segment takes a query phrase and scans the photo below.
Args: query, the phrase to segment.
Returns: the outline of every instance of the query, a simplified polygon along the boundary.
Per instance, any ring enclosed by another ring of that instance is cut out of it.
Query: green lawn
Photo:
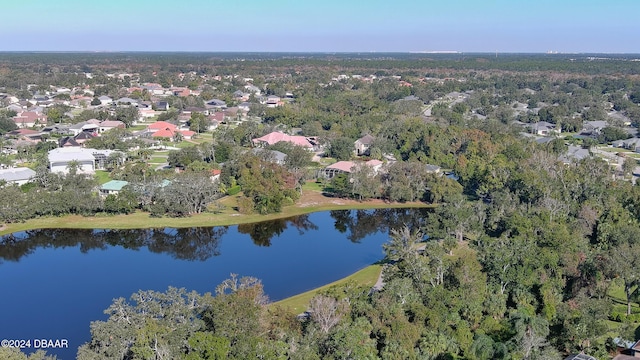
[[[315,181],[307,181],[302,187],[303,190],[312,191],[316,191],[320,192],[324,191],[325,188],[324,187],[322,184]]]
[[[310,300],[312,298],[317,294],[322,292],[334,286],[338,287],[349,282],[354,282],[361,286],[372,287],[376,282],[382,269],[382,265],[371,265],[347,277],[334,282],[289,298],[273,303],[272,305],[281,307],[287,309],[293,313],[298,314],[306,311]]]
[[[147,163],[154,164],[159,164],[166,163],[167,161],[167,157],[165,156],[152,156],[148,161],[147,159]]]
[[[100,185],[101,185],[113,179],[110,178],[110,173],[104,170],[96,170],[95,173],[95,177],[98,181]]]
[[[610,147],[598,147],[598,150],[605,151],[603,152],[618,153],[634,153],[630,150],[622,148]]]

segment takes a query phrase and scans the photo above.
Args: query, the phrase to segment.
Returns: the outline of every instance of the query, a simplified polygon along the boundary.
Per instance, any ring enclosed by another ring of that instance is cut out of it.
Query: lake
[[[46,350],[64,360],[74,359],[78,347],[90,339],[90,321],[107,319],[103,312],[118,296],[128,298],[138,290],[165,291],[169,286],[213,293],[217,285],[234,273],[261,279],[268,297],[276,301],[324,285],[347,276],[383,258],[382,244],[388,240],[389,229],[407,224],[412,227],[423,226],[427,213],[426,209],[377,209],[379,210],[330,211],[265,222],[225,227],[164,229],[103,230],[47,229],[27,231],[0,237],[0,276],[3,294],[0,298],[0,339],[32,339],[57,339],[68,339],[68,349]]]

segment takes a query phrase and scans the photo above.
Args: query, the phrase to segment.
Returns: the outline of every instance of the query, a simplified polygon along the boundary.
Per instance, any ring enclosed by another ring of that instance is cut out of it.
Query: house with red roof
[[[152,124],[151,124],[147,127],[147,131],[150,132],[154,132],[154,133],[161,130],[167,130],[167,129],[172,131],[175,132],[177,128],[177,126],[171,123],[163,121],[158,121]]]
[[[36,126],[45,126],[47,123],[47,119],[46,115],[32,111],[24,111],[13,117],[14,123],[20,128],[28,128]]]
[[[263,147],[268,145],[272,145],[282,141],[291,143],[295,145],[300,146],[312,150],[314,149],[314,145],[309,141],[309,139],[303,136],[293,136],[285,134],[281,132],[272,132],[268,134],[258,138],[252,139],[254,145]]]
[[[185,140],[189,140],[193,138],[196,134],[196,132],[189,130],[179,130],[179,134],[180,132]]]

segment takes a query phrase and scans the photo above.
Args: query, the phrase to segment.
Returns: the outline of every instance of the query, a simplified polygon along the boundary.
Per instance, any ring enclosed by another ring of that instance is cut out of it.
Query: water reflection
[[[78,246],[83,253],[96,249],[107,249],[110,245],[135,250],[146,248],[152,252],[169,254],[176,259],[203,261],[220,254],[219,246],[222,238],[227,232],[229,227],[194,227],[188,228],[131,229],[124,230],[58,229],[44,229],[30,230],[0,237],[0,261],[18,261],[23,257],[32,253],[39,248],[61,248]],[[428,214],[427,209],[378,209],[374,210],[343,210],[331,211],[330,215],[334,222],[334,228],[341,233],[345,233],[351,242],[357,243],[368,236],[377,232],[384,232],[407,225],[412,229],[424,228]],[[238,232],[250,236],[256,246],[270,246],[273,239],[290,227],[296,228],[301,236],[306,232],[320,229],[311,220],[309,214],[293,217],[255,223],[237,225]]]
[[[74,229],[43,229],[31,230],[7,235],[0,238],[0,261],[18,261],[23,257],[29,255],[39,248],[51,248],[79,247],[82,253],[98,249],[104,250],[111,246],[117,246],[128,249],[137,250],[141,248],[146,248],[155,253],[166,253],[172,255],[175,259],[203,261],[213,256],[219,255],[219,245],[222,237],[227,231],[229,227],[195,227],[193,228],[177,228],[108,230]]]
[[[381,231],[387,232],[391,229],[398,229],[406,225],[413,231],[416,229],[424,229],[430,211],[427,209],[411,209],[402,208],[398,209],[353,210],[337,210],[329,212],[331,216],[335,221],[334,226],[336,230],[342,233],[348,233],[347,238],[353,242],[359,242],[363,239],[372,234]]]
[[[238,225],[238,232],[242,234],[246,234],[250,236],[255,245],[262,246],[270,246],[273,238],[282,234],[290,225],[297,229],[300,235],[304,235],[305,232],[311,230],[318,230],[318,226],[311,221],[308,214],[293,217],[261,222],[244,224]]]

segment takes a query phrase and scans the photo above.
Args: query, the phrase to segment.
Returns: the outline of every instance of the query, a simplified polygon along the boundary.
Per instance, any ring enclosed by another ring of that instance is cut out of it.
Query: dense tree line
[[[299,320],[285,310],[265,305],[263,290],[257,279],[233,277],[218,288],[216,296],[201,295],[171,288],[166,293],[142,292],[133,295],[131,302],[119,298],[109,310],[110,319],[92,326],[92,341],[79,350],[80,359],[104,356],[119,358],[204,358],[211,357],[244,358],[256,356],[298,359],[326,358],[441,359],[542,359],[559,358],[565,353],[584,352],[605,360],[612,349],[605,334],[612,333],[627,339],[633,338],[634,323],[636,315],[632,307],[617,305],[608,293],[612,287],[623,289],[629,303],[633,302],[638,282],[636,262],[640,190],[628,183],[611,180],[605,167],[595,161],[566,166],[537,151],[526,156],[507,177],[506,186],[491,190],[484,200],[472,200],[459,194],[447,198],[447,202],[418,222],[406,221],[407,226],[393,227],[385,251],[390,262],[384,270],[385,286],[377,293],[353,284],[327,290],[310,302],[308,319]],[[611,329],[609,320],[622,321]],[[171,313],[166,313],[162,304],[170,305]]]

